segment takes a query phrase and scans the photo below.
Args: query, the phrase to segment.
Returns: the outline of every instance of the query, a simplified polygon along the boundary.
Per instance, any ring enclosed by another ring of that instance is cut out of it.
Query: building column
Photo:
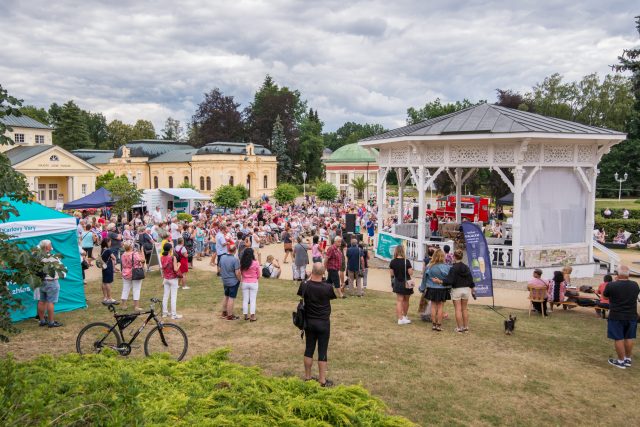
[[[33,178],[33,189],[36,195],[35,200],[40,201],[39,194],[39,187],[38,189],[39,183],[39,177],[35,176]]]
[[[455,171],[456,198],[455,213],[455,219],[456,223],[460,224],[462,220],[461,219],[461,203],[462,181],[462,168],[456,168]]]
[[[588,199],[586,204],[587,208],[586,217],[585,240],[588,246],[588,263],[593,262],[593,234],[595,223],[595,208],[596,186],[597,177],[599,173],[598,167],[593,167],[589,179],[591,186],[591,192],[587,192],[586,196]]]
[[[398,184],[398,208],[397,206],[398,212],[398,224],[403,224],[404,207],[403,209],[404,195],[404,168],[396,168],[396,172]]]
[[[386,180],[386,168],[378,168],[377,188],[377,222],[378,234],[383,230],[384,220],[383,222],[384,210],[384,203],[386,187],[385,187],[384,183]]]
[[[66,193],[67,193],[66,201],[69,202],[74,200],[73,188],[74,186],[74,177],[72,176],[68,176],[67,179],[67,189]]]
[[[421,165],[418,169],[418,178],[419,182],[417,183],[418,193],[418,205],[419,209],[418,224],[418,238],[417,236],[418,244],[418,258],[415,263],[421,266],[424,259],[425,251],[424,251],[426,232],[425,228],[426,224],[425,195],[425,181],[424,177],[425,173],[425,167]]]
[[[514,170],[514,187],[513,210],[512,239],[512,250],[511,267],[518,268],[520,263],[521,228],[522,183],[522,179],[524,175],[524,168],[521,166],[516,166]]]

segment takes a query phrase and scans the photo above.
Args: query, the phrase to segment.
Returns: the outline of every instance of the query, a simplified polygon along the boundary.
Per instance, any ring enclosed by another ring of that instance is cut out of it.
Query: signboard
[[[491,257],[485,237],[480,227],[473,223],[469,222],[463,222],[461,226],[464,235],[469,264],[475,285],[475,289],[477,297],[489,297],[493,296],[492,272],[491,265]]]
[[[377,244],[376,255],[381,258],[389,260],[393,258],[393,253],[396,246],[403,244],[403,240],[392,236],[381,231],[378,235],[378,240]]]

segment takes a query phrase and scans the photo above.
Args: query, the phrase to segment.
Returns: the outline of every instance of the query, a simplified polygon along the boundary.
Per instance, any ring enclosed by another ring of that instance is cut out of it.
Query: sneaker
[[[48,327],[50,328],[54,328],[63,326],[63,324],[59,322],[56,321],[48,323]]]
[[[181,319],[184,317],[180,314],[176,314],[178,313],[174,314],[170,317],[174,320]]]
[[[185,286],[181,288],[184,290],[187,290],[191,288],[189,286]]]
[[[403,325],[411,323],[411,321],[407,319],[403,318],[398,320],[398,325]]]
[[[618,368],[622,369],[626,369],[626,367],[624,361],[618,361],[617,359],[613,358],[609,358],[608,361],[609,364]]]
[[[406,316],[404,316],[403,319],[405,320],[406,324],[408,324],[412,323],[410,319]]]
[[[631,367],[632,363],[632,362],[631,358],[625,358],[623,364],[624,362],[625,367]]]
[[[47,324],[48,326],[48,322],[44,320],[40,320],[39,322],[39,326],[42,327],[46,326]]]
[[[320,383],[321,387],[332,387],[334,385],[333,381],[327,379],[326,378],[325,383]]]

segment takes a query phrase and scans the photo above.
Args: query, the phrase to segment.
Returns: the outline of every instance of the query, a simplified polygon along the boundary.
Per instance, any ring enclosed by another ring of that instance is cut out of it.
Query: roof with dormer
[[[198,148],[197,155],[218,154],[227,154],[246,155],[248,143],[232,142],[217,141],[215,142],[209,143],[199,149]],[[260,155],[269,156],[273,155],[271,151],[262,145],[258,144],[253,144],[254,148],[254,154],[260,156]]]
[[[127,157],[145,157],[152,159],[166,153],[178,150],[193,150],[194,147],[185,143],[171,140],[133,140],[115,150],[112,158],[123,158],[124,146],[129,152]]]

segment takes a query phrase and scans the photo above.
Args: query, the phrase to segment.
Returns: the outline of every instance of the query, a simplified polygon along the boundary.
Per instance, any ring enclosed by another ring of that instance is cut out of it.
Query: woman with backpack
[[[193,258],[195,254],[195,233],[194,228],[186,224],[183,227],[182,240],[183,238],[183,245],[187,252],[187,257],[188,267],[193,267]]]
[[[172,247],[171,243],[165,243],[160,261],[163,280],[164,291],[162,305],[162,317],[166,317],[171,316],[172,319],[181,319],[183,316],[177,313],[176,309],[177,305],[178,275],[180,269],[180,265],[175,257],[171,255],[171,251]],[[168,311],[168,304],[170,298],[171,304],[171,312]]]
[[[244,320],[249,320],[254,323],[257,319],[255,315],[256,311],[256,301],[258,290],[258,281],[261,271],[259,262],[255,258],[254,252],[252,248],[246,248],[243,253],[240,259],[241,286],[243,297],[243,308]]]
[[[471,272],[468,266],[462,262],[463,256],[463,251],[459,249],[454,252],[454,261],[447,275],[444,279],[433,277],[432,281],[437,284],[441,284],[452,287],[450,292],[454,307],[457,326],[454,332],[461,333],[466,333],[469,329],[468,301],[470,297],[475,296],[475,286]]]
[[[86,252],[89,266],[90,266],[93,259],[92,253],[94,245],[97,239],[96,235],[92,232],[92,228],[90,224],[87,224],[84,231],[81,236],[81,245],[82,249]]]

